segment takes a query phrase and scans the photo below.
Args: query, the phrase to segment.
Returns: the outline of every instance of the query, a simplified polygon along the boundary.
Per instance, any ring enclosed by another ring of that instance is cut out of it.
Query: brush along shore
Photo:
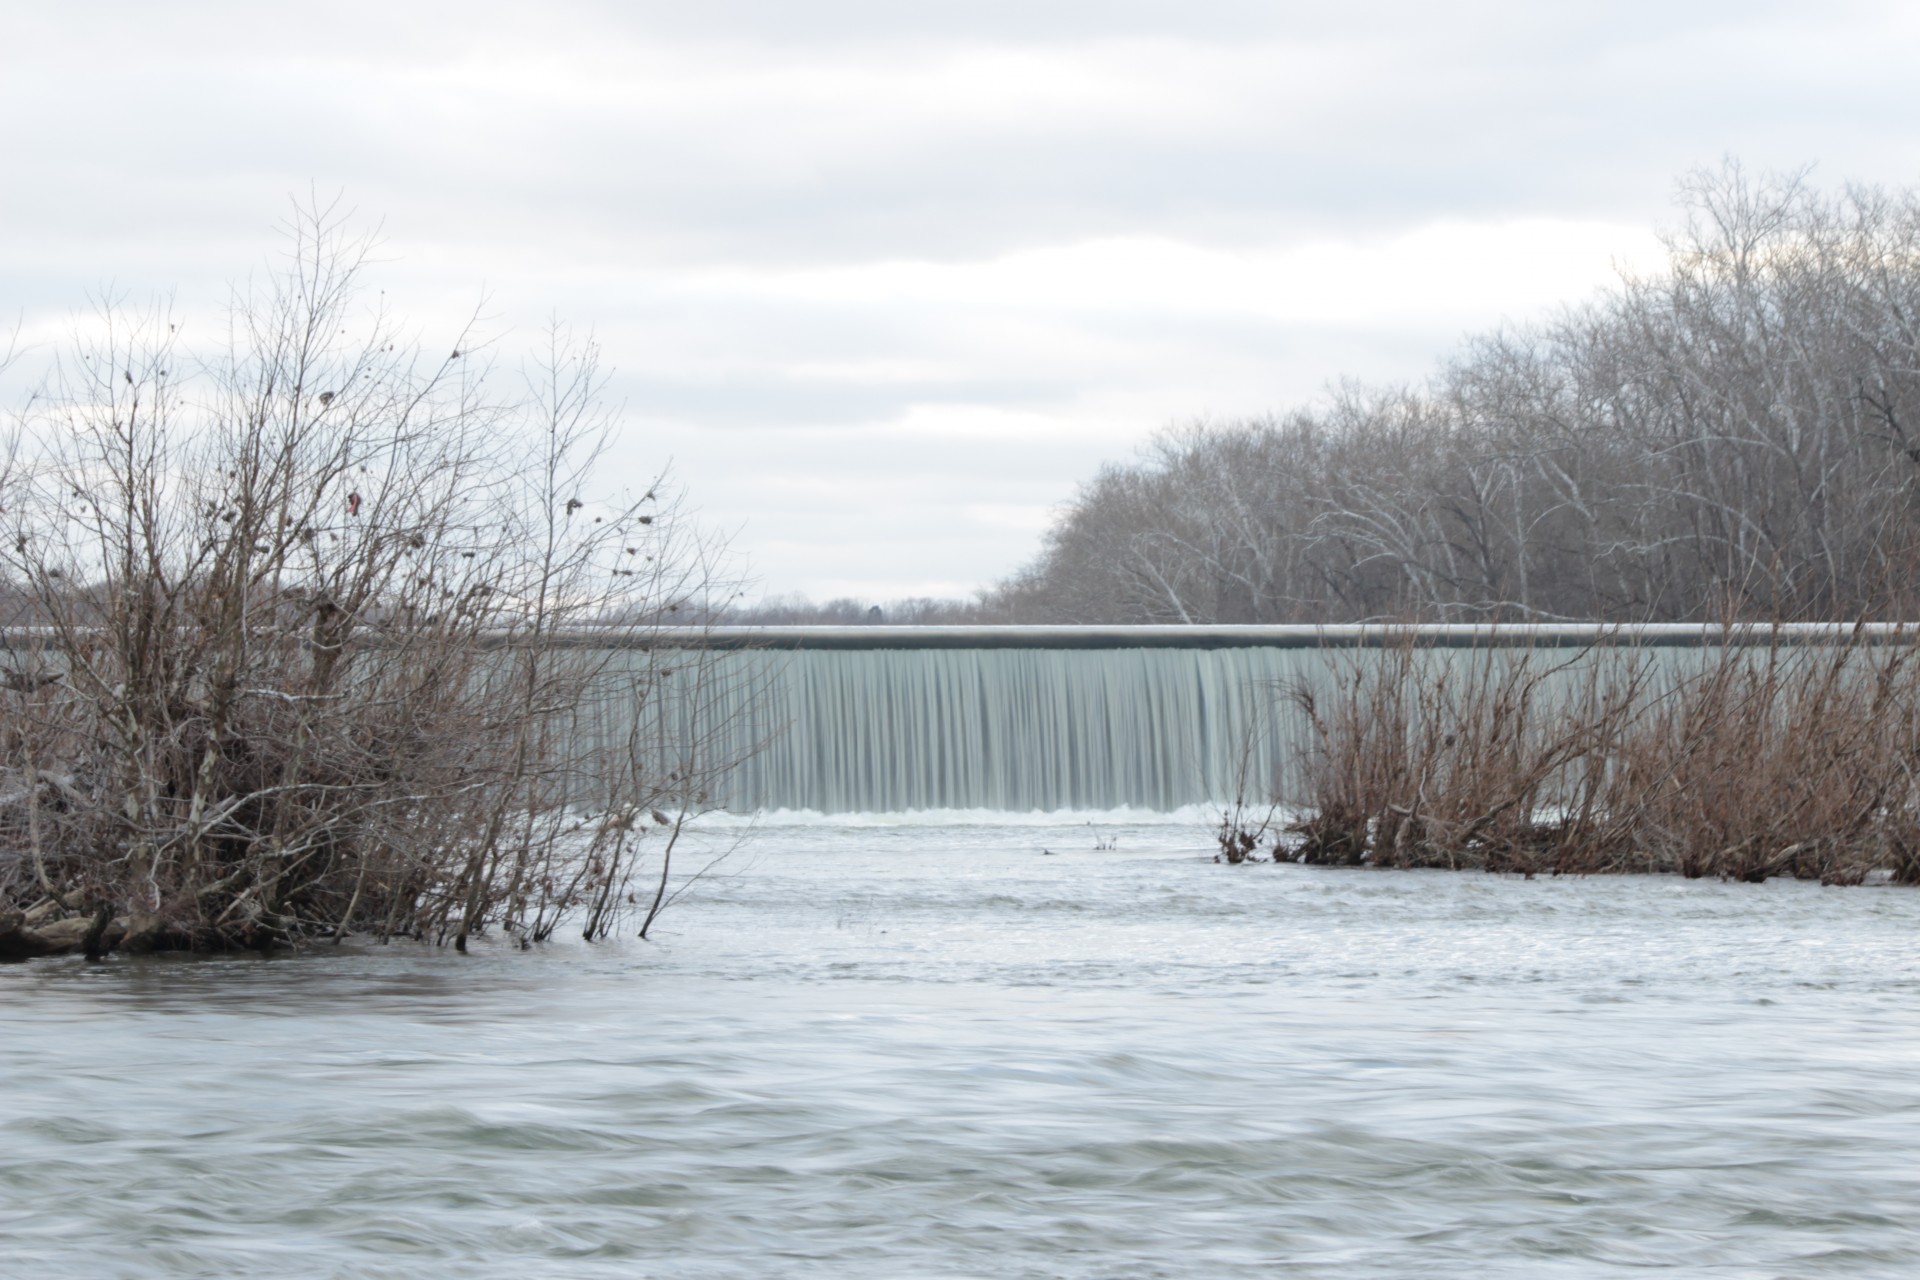
[[[1911,637],[1869,639],[1861,632],[1829,646],[1761,645],[1702,649],[1681,659],[1628,648],[1566,653],[1490,648],[1450,654],[1404,647],[1345,661],[1328,686],[1285,689],[1276,711],[1298,717],[1307,744],[1281,788],[1298,800],[1291,808],[1236,806],[1222,817],[1219,860],[1234,863],[1268,859],[1318,865],[1473,870],[1525,874],[1667,873],[1753,882],[1781,875],[1849,886],[1873,879],[1920,884],[1920,658]]]
[[[673,839],[723,767],[694,732],[642,740],[649,712],[697,696],[702,658],[666,657],[644,639],[707,608],[712,560],[656,471],[623,490],[604,473],[613,429],[595,344],[555,324],[521,369],[492,367],[470,328],[430,352],[361,287],[370,246],[324,208],[296,210],[283,267],[237,294],[222,347],[194,348],[170,314],[105,307],[0,438],[0,958],[122,951],[259,949],[356,934],[465,944],[488,929],[529,944],[566,925],[595,940],[631,917],[642,934],[664,901]],[[553,642],[589,623],[610,639],[604,649]]]

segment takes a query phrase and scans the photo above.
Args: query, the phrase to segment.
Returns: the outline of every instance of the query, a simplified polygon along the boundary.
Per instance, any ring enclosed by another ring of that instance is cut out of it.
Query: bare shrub
[[[1371,660],[1356,655],[1339,669],[1330,703],[1305,686],[1295,687],[1293,701],[1312,731],[1306,781],[1312,813],[1295,825],[1300,860],[1323,863],[1521,871],[1562,870],[1571,850],[1596,839],[1597,763],[1603,760],[1646,684],[1647,666],[1632,660],[1607,673],[1580,658],[1524,649],[1423,650],[1401,642]]]
[[[1311,863],[1549,873],[1666,872],[1758,882],[1776,874],[1855,884],[1878,869],[1915,882],[1920,816],[1914,769],[1920,757],[1920,672],[1909,640],[1875,643],[1860,632],[1829,645],[1796,647],[1774,632],[1752,647],[1730,644],[1682,655],[1688,669],[1663,671],[1653,652],[1622,646],[1565,655],[1488,647],[1456,654],[1401,645],[1371,660],[1356,657],[1341,667],[1330,694],[1300,685],[1290,695],[1312,731],[1300,778],[1305,811],[1275,855]]]
[[[1281,826],[1281,809],[1274,795],[1274,780],[1253,777],[1257,743],[1267,732],[1272,706],[1271,690],[1255,687],[1246,691],[1240,722],[1240,740],[1235,754],[1236,770],[1233,801],[1223,809],[1214,837],[1219,851],[1214,861],[1237,865],[1257,860],[1262,845],[1277,834]]]
[[[1920,695],[1913,648],[1907,642],[1875,647],[1857,640],[1826,650],[1797,650],[1776,643],[1752,650],[1728,650],[1645,715],[1622,747],[1608,802],[1631,821],[1633,837],[1654,865],[1686,875],[1760,881],[1777,874],[1856,884],[1874,869],[1886,869],[1910,881],[1917,820],[1913,769],[1920,743],[1915,734]]]
[[[165,315],[104,306],[13,430],[0,490],[0,565],[12,588],[0,747],[8,784],[0,806],[0,891],[32,912],[93,920],[87,950],[248,947],[350,932],[465,942],[490,926],[532,942],[573,918],[588,938],[604,936],[637,900],[630,889],[642,848],[669,848],[686,811],[704,804],[713,768],[693,743],[624,742],[608,732],[661,694],[673,665],[650,637],[704,603],[712,566],[657,474],[624,495],[599,474],[610,429],[595,346],[556,325],[518,384],[484,359],[472,331],[430,357],[385,312],[360,305],[367,249],[327,210],[303,210],[294,222],[285,265],[265,285],[236,292],[223,351],[198,359]],[[593,643],[561,642],[591,626]]]

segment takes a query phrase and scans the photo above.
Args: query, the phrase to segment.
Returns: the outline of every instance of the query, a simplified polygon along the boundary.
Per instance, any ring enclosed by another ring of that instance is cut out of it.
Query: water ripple
[[[53,963],[0,970],[0,1271],[136,1277],[227,1275],[261,1267],[296,1276],[1327,1277],[1897,1276],[1920,1272],[1909,1223],[1920,1204],[1920,893],[1629,879],[1564,881],[1210,864],[1178,828],[1101,823],[1120,851],[1074,847],[1085,826],[886,824],[773,826],[674,910],[658,943],[458,957],[406,948],[350,947],[296,959]]]

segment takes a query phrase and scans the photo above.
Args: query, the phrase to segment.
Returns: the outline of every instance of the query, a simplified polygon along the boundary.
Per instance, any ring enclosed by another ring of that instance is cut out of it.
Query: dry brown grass
[[[1711,648],[1665,662],[1653,651],[1618,646],[1577,653],[1484,648],[1458,654],[1403,646],[1346,660],[1329,691],[1299,685],[1289,696],[1311,732],[1298,780],[1304,813],[1273,846],[1274,857],[1319,864],[1475,869],[1528,875],[1663,872],[1757,882],[1778,874],[1851,885],[1880,870],[1903,883],[1920,882],[1920,666],[1910,639],[1876,642],[1859,634],[1836,644],[1797,648],[1776,635],[1756,645]]]

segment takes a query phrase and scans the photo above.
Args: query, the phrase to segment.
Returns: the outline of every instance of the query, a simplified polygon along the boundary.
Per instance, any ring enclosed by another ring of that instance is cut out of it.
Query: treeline
[[[1683,183],[1684,228],[1669,239],[1665,270],[1633,279],[1545,324],[1480,337],[1423,388],[1399,390],[1344,387],[1328,405],[1275,418],[1169,432],[1136,461],[1109,466],[1087,484],[1048,535],[1038,559],[971,610],[981,620],[1106,623],[1366,620],[1649,620],[1843,618],[1895,615],[1913,600],[1920,543],[1920,194],[1861,188],[1823,194],[1796,178],[1754,180],[1734,166]]]
[[[838,597],[819,603],[800,596],[783,596],[747,604],[727,603],[698,621],[715,625],[769,626],[806,625],[852,626],[857,625],[929,625],[983,621],[980,604],[947,599],[917,597],[876,602],[854,597]]]

